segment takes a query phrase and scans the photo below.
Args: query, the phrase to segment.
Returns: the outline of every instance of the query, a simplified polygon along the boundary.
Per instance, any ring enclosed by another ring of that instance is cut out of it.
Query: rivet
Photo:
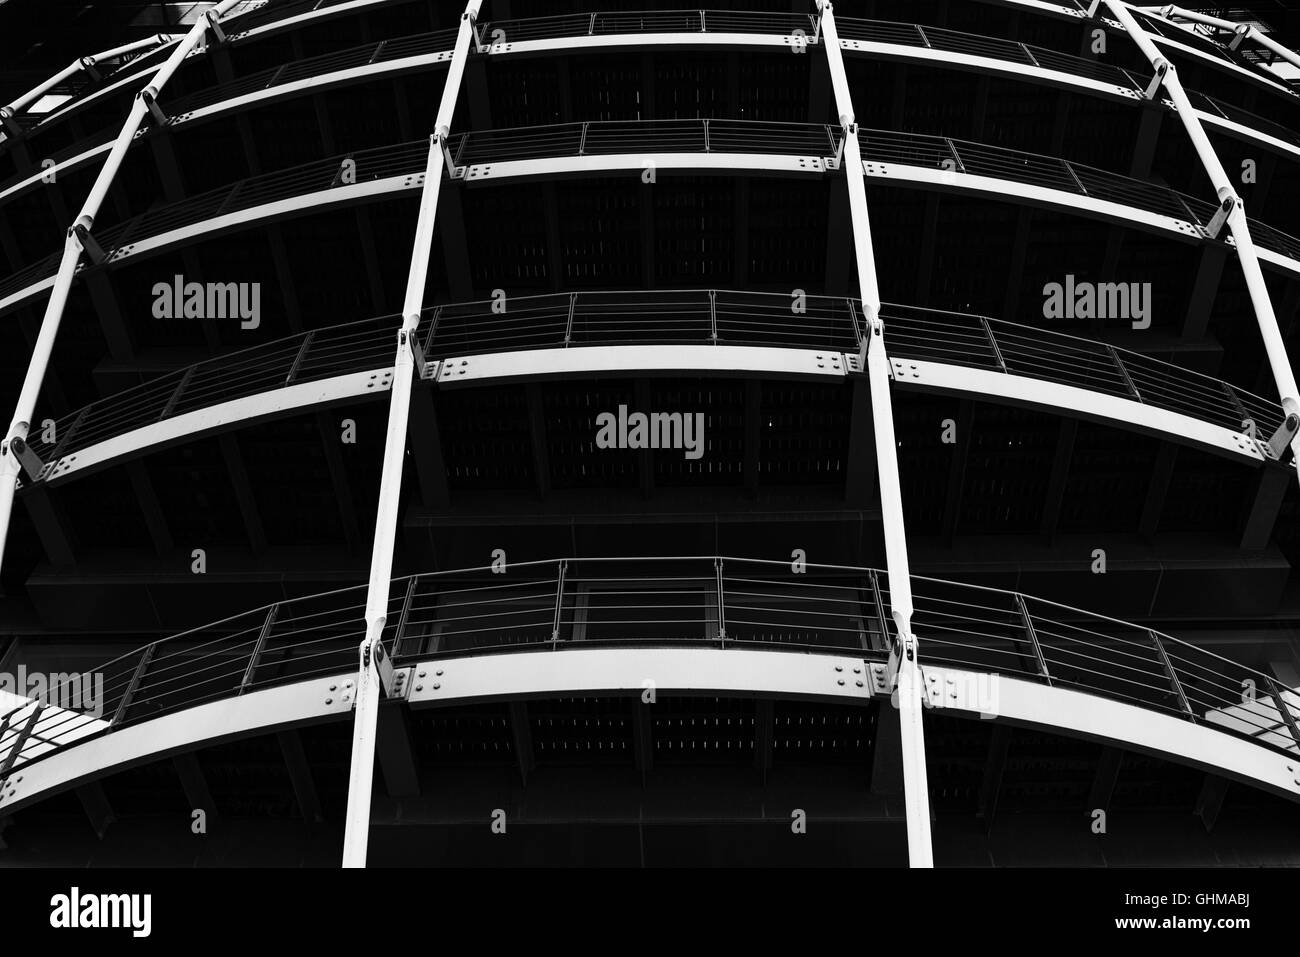
[[[845,683],[844,679],[838,679],[837,682],[838,685],[843,686]]]
[[[333,699],[328,697],[325,701],[326,704],[329,705],[333,703]]]
[[[336,685],[332,684],[328,687],[330,691],[335,691],[336,689]]]
[[[414,689],[418,692],[423,690],[423,685],[417,684],[416,689]]]
[[[842,666],[837,665],[836,667],[835,665],[835,671],[838,672],[842,672],[843,670]]]
[[[950,693],[950,698],[956,699],[958,697],[957,693],[954,691]]]
[[[441,686],[440,683],[434,683],[433,685],[433,689],[436,690],[440,689]]]
[[[863,687],[863,683],[861,680],[857,680],[859,681],[856,681],[856,685],[859,687]]]
[[[442,676],[444,672],[441,668],[435,671],[436,676]]]

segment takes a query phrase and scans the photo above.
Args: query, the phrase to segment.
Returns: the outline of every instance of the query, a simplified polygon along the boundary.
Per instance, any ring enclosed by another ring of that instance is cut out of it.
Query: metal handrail
[[[1215,206],[1171,189],[1058,158],[932,135],[863,129],[860,133],[864,160],[941,169],[955,157],[965,173],[1037,185],[1169,216],[1203,228],[1211,222]],[[344,158],[356,162],[356,182],[423,172],[427,143],[415,141],[344,154],[239,181],[139,215],[96,236],[107,256],[132,241],[210,219],[218,208],[231,212],[337,186],[336,174]],[[674,149],[704,153],[704,120],[681,121],[610,121],[551,125],[469,133],[455,137],[458,155],[467,163],[555,156],[659,152],[668,144]],[[709,145],[713,152],[764,152],[786,155],[825,155],[843,133],[829,125],[710,120]],[[0,282],[0,299],[30,287],[54,274],[61,259],[56,253],[23,267]],[[1250,218],[1260,246],[1300,261],[1300,239]]]
[[[797,571],[786,561],[710,556],[574,558],[513,563],[500,575],[490,567],[433,572],[392,579],[383,639],[397,665],[435,657],[614,646],[677,645],[790,650],[883,660],[893,639],[879,609],[890,600],[888,576],[876,568],[812,563]],[[1295,737],[1300,696],[1261,671],[1149,628],[1017,592],[911,575],[922,664],[964,668],[1081,691],[1213,727],[1290,756],[1300,753],[1300,738]],[[0,716],[0,761],[18,769],[89,738],[211,701],[314,678],[351,675],[363,621],[366,585],[358,585],[266,605],[132,650],[92,670],[103,677],[105,693],[92,709],[58,705],[63,686]]]
[[[493,311],[493,299],[426,307],[422,323],[436,311],[439,319],[423,345],[426,359],[542,349],[641,344],[746,345],[855,353],[859,344],[852,314],[862,306],[854,299],[808,295],[802,313],[794,314],[790,295],[728,290],[676,290],[562,293],[514,297],[504,315]],[[1143,403],[1236,431],[1245,429],[1248,418],[1257,434],[1268,435],[1284,418],[1279,404],[1214,378],[1128,350],[1114,349],[1095,341],[972,314],[887,304],[881,308],[889,354],[898,359],[921,359],[1064,384],[1129,399],[1131,380]],[[314,330],[191,365],[84,406],[55,421],[54,441],[31,440],[31,449],[49,462],[154,422],[221,403],[344,374],[387,368],[391,363],[391,326],[397,317],[389,315]]]

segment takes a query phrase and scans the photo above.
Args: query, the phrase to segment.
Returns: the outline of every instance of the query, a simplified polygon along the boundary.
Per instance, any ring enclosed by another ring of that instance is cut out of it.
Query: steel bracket
[[[1287,415],[1283,422],[1274,433],[1267,443],[1267,449],[1274,459],[1281,461],[1292,440],[1300,430],[1300,416],[1293,412]]]
[[[14,436],[8,443],[10,449],[29,477],[33,482],[39,479],[46,464],[41,459],[30,447],[22,437]]]
[[[1206,233],[1209,238],[1217,238],[1240,199],[1231,195],[1224,198],[1209,223],[1205,228]]]
[[[70,228],[70,233],[94,265],[99,265],[106,259],[106,255],[98,242],[83,224],[79,223]]]

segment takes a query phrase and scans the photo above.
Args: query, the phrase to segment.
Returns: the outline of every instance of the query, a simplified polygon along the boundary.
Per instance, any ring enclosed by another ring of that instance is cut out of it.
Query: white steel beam
[[[443,147],[448,138],[481,0],[469,0],[461,20],[430,142],[403,309],[403,320],[398,336],[365,615],[365,635],[359,647],[360,664],[354,724],[342,867],[349,868],[365,867],[368,842],[380,680],[377,658],[384,652],[379,646],[387,617],[393,557],[415,358],[413,338],[422,310],[444,164]]]
[[[44,380],[72,281],[77,270],[83,249],[93,241],[90,231],[100,207],[134,137],[149,110],[148,106],[199,41],[238,0],[223,1],[200,17],[144,89],[136,96],[129,114],[77,218],[68,232],[62,257],[10,426],[0,447],[0,562],[2,566],[18,476],[21,470],[19,454],[25,444],[34,408]]]
[[[1273,441],[1275,448],[1290,446],[1296,458],[1300,460],[1300,393],[1264,279],[1241,197],[1237,194],[1202,125],[1181,83],[1175,67],[1162,54],[1122,0],[1094,0],[1091,12],[1096,13],[1102,3],[1114,13],[1147,59],[1175,105],[1179,117],[1207,174],[1215,188],[1233,238],[1265,349],[1286,418]]]
[[[856,121],[831,0],[817,0],[821,15],[821,32],[840,121],[844,129],[843,160],[848,189],[856,261],[867,332],[859,357],[864,358],[870,386],[891,607],[898,637],[890,653],[890,675],[895,679],[901,731],[909,857],[911,867],[933,867],[933,856],[919,668],[916,639],[911,626],[913,605],[890,391],[890,372],[884,344],[879,292]]]

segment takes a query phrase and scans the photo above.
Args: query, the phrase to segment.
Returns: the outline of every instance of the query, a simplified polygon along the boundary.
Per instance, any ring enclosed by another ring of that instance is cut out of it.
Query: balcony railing
[[[425,574],[392,580],[383,639],[397,666],[427,658],[612,646],[682,646],[788,650],[886,660],[893,638],[888,575],[872,568],[811,565],[796,573],[788,562],[711,557],[569,559],[515,564],[499,575],[486,568]],[[1163,633],[1016,592],[913,576],[914,628],[920,642],[922,663],[991,673],[1072,689],[1214,727],[1286,754],[1300,753],[1300,696],[1261,672]],[[0,716],[0,776],[80,741],[197,705],[275,686],[328,676],[353,676],[368,590],[361,585],[262,607],[137,649],[93,669],[103,677],[103,695],[91,711],[57,704],[61,689],[51,689],[46,708],[30,701]]]
[[[724,120],[684,120],[680,121],[602,121],[476,132],[453,136],[449,148],[456,165],[514,160],[617,154],[647,156],[666,151],[702,153],[835,156],[843,133],[831,125]],[[874,130],[861,130],[862,155],[865,161],[944,169],[1038,186],[1168,216],[1203,227],[1211,223],[1215,205],[1158,185],[1057,158],[932,135]],[[424,173],[428,142],[419,140],[341,155],[242,180],[136,216],[95,235],[108,256],[138,241],[253,207],[343,186],[342,161],[353,161],[355,183]],[[54,275],[60,258],[55,252],[0,281],[0,299],[16,294]],[[1262,247],[1300,262],[1300,239],[1251,219],[1252,234]]]
[[[421,346],[426,359],[530,350],[619,345],[759,346],[856,353],[864,333],[859,300],[809,295],[796,315],[790,295],[721,290],[662,290],[555,294],[512,298],[507,313],[497,313],[492,299],[427,307],[421,315]],[[1217,379],[1142,355],[1085,339],[974,315],[885,304],[882,310],[888,354],[895,359],[915,359],[954,364],[1067,385],[1124,398],[1237,431],[1253,423],[1257,435],[1269,436],[1283,420],[1281,405]],[[48,464],[115,436],[196,410],[313,381],[391,366],[398,316],[386,316],[316,330],[190,366],[95,402],[56,421],[53,443],[32,438],[31,448]]]
[[[803,31],[809,43],[816,42],[818,19],[810,14],[771,12],[751,12],[696,9],[672,11],[599,12],[545,17],[486,21],[476,24],[476,40],[482,48],[493,44],[634,33],[743,33],[790,36],[797,30]]]
[[[1036,67],[1107,83],[1142,94],[1151,83],[1151,76],[1113,65],[1020,42],[915,24],[837,17],[837,24],[842,39],[908,46],[996,59],[1026,66]],[[1195,107],[1207,113],[1234,121],[1246,127],[1272,136],[1294,146],[1300,146],[1300,135],[1294,130],[1252,112],[1199,92],[1189,94]]]

